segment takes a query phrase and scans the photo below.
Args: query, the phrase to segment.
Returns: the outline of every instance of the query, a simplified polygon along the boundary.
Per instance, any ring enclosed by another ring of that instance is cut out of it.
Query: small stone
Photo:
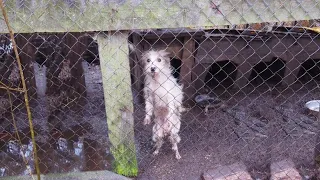
[[[1,169],[0,167],[0,177],[1,177],[5,176],[6,170],[6,169],[2,167]]]
[[[19,155],[20,153],[20,148],[19,144],[15,141],[10,140],[8,143],[8,152],[14,155]]]
[[[63,151],[68,151],[68,143],[66,139],[64,138],[59,138],[57,143],[58,145],[58,150]]]
[[[221,166],[211,170],[209,170],[202,175],[202,179],[207,180],[252,180],[252,179],[249,173],[247,172],[246,167],[242,162],[238,162],[228,166]]]
[[[271,166],[271,176],[270,180],[302,180],[302,178],[299,173],[296,169],[292,160],[288,159],[286,159],[279,162],[272,163]]]

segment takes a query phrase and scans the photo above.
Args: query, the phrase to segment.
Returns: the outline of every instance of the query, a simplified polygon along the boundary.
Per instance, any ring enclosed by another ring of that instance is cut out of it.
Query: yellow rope
[[[3,0],[0,0],[0,5],[5,22],[9,31],[13,47],[15,55],[18,65],[21,79],[23,91],[24,91],[24,96],[25,104],[27,112],[29,122],[30,130],[33,146],[33,150],[35,165],[37,175],[37,179],[40,180],[40,172],[38,158],[37,153],[37,149],[34,135],[34,131],[33,127],[32,118],[31,112],[29,104],[29,99],[28,97],[26,84],[23,72],[21,63],[16,45],[16,43],[14,39],[14,35],[12,30],[9,24],[8,18],[4,7]]]

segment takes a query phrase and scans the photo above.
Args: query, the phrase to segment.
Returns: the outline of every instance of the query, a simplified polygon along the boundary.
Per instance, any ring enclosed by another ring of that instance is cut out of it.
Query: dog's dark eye
[[[161,62],[161,59],[160,58],[156,59],[159,61],[157,62]]]
[[[147,62],[150,62],[150,59],[147,59]]]

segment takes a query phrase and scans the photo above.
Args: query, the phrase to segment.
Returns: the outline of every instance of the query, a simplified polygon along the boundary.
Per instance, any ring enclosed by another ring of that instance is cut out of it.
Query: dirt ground
[[[297,84],[289,88],[274,88],[270,85],[249,86],[241,90],[228,88],[227,90],[219,89],[211,91],[211,95],[216,96],[223,100],[226,106],[222,108],[212,109],[206,117],[202,109],[195,105],[190,105],[191,110],[183,114],[180,134],[182,139],[179,148],[182,159],[176,160],[167,140],[157,157],[152,156],[153,146],[151,139],[151,125],[147,126],[141,125],[144,118],[144,105],[139,103],[134,97],[135,111],[135,131],[139,170],[139,175],[136,179],[150,180],[169,179],[198,180],[203,172],[221,165],[228,165],[242,160],[252,176],[256,179],[266,179],[270,176],[269,164],[287,158],[292,158],[297,168],[305,179],[310,179],[316,175],[316,169],[314,161],[314,153],[319,131],[318,123],[313,116],[309,115],[304,106],[307,101],[319,98],[320,93],[319,88],[316,84],[309,83],[303,85]],[[40,99],[34,115],[35,126],[42,130],[37,140],[41,146],[43,161],[49,161],[45,165],[44,173],[56,172],[111,169],[110,163],[112,159],[108,150],[107,127],[101,79],[101,74],[99,66],[88,66],[84,64],[86,84],[88,92],[88,101],[80,120],[74,112],[66,112],[61,117],[65,128],[64,137],[68,142],[58,141],[58,147],[53,151],[45,144],[48,138],[46,123],[47,118],[45,101]],[[0,164],[1,176],[24,174],[28,173],[25,166],[17,166],[15,157],[19,155],[19,150],[7,150],[8,145],[3,145],[0,156],[2,159]],[[22,129],[28,125],[24,120],[25,114],[21,114],[17,119]],[[46,154],[51,150],[52,154],[47,160]],[[24,153],[31,152],[27,141],[27,149]],[[7,168],[12,168],[10,172]],[[22,163],[21,159],[17,162]]]
[[[199,179],[203,172],[221,165],[228,165],[240,161],[244,162],[253,178],[256,179],[267,179],[270,175],[270,164],[286,158],[292,158],[297,168],[305,179],[310,179],[315,177],[316,173],[314,154],[319,128],[319,122],[305,110],[304,105],[308,100],[318,99],[320,93],[319,88],[315,85],[310,84],[308,85],[295,85],[290,88],[276,88],[266,85],[262,85],[258,87],[248,87],[242,90],[212,91],[211,95],[215,95],[224,100],[226,107],[211,110],[208,116],[205,116],[202,109],[194,105],[191,110],[183,115],[181,131],[181,136],[182,140],[179,147],[182,159],[176,160],[170,146],[169,142],[166,143],[158,156],[152,157],[151,126],[144,127],[141,123],[144,117],[143,105],[137,105],[136,118],[136,134],[139,144],[139,159],[140,173],[138,179],[186,179],[190,180]]]
[[[59,173],[74,171],[78,171],[111,170],[111,165],[112,157],[109,150],[110,144],[108,140],[108,130],[104,102],[104,96],[102,88],[102,81],[100,67],[93,65],[93,66],[83,63],[83,67],[85,71],[85,78],[87,90],[86,105],[79,111],[74,111],[66,108],[60,111],[49,113],[48,109],[47,98],[45,95],[46,79],[45,74],[45,66],[40,67],[35,65],[36,71],[39,72],[36,77],[39,96],[36,105],[32,106],[33,125],[36,133],[35,138],[38,145],[38,154],[40,161],[40,167],[41,173]],[[25,154],[25,158],[28,160],[31,170],[35,169],[33,165],[34,161],[32,154],[32,146],[29,127],[24,109],[15,113],[15,117],[21,138],[22,138],[22,145],[14,139],[5,138],[0,140],[0,176],[25,175],[30,173],[22,158],[21,153]],[[60,131],[53,134],[49,132],[48,123],[52,117],[60,123]],[[13,130],[9,134],[14,134]]]

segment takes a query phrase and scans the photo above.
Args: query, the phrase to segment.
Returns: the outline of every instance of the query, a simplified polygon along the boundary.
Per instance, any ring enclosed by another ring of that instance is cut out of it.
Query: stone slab
[[[211,170],[206,171],[202,176],[202,179],[207,180],[252,180],[251,176],[247,171],[247,169],[245,165],[241,162],[237,162],[228,166],[221,166]]]

